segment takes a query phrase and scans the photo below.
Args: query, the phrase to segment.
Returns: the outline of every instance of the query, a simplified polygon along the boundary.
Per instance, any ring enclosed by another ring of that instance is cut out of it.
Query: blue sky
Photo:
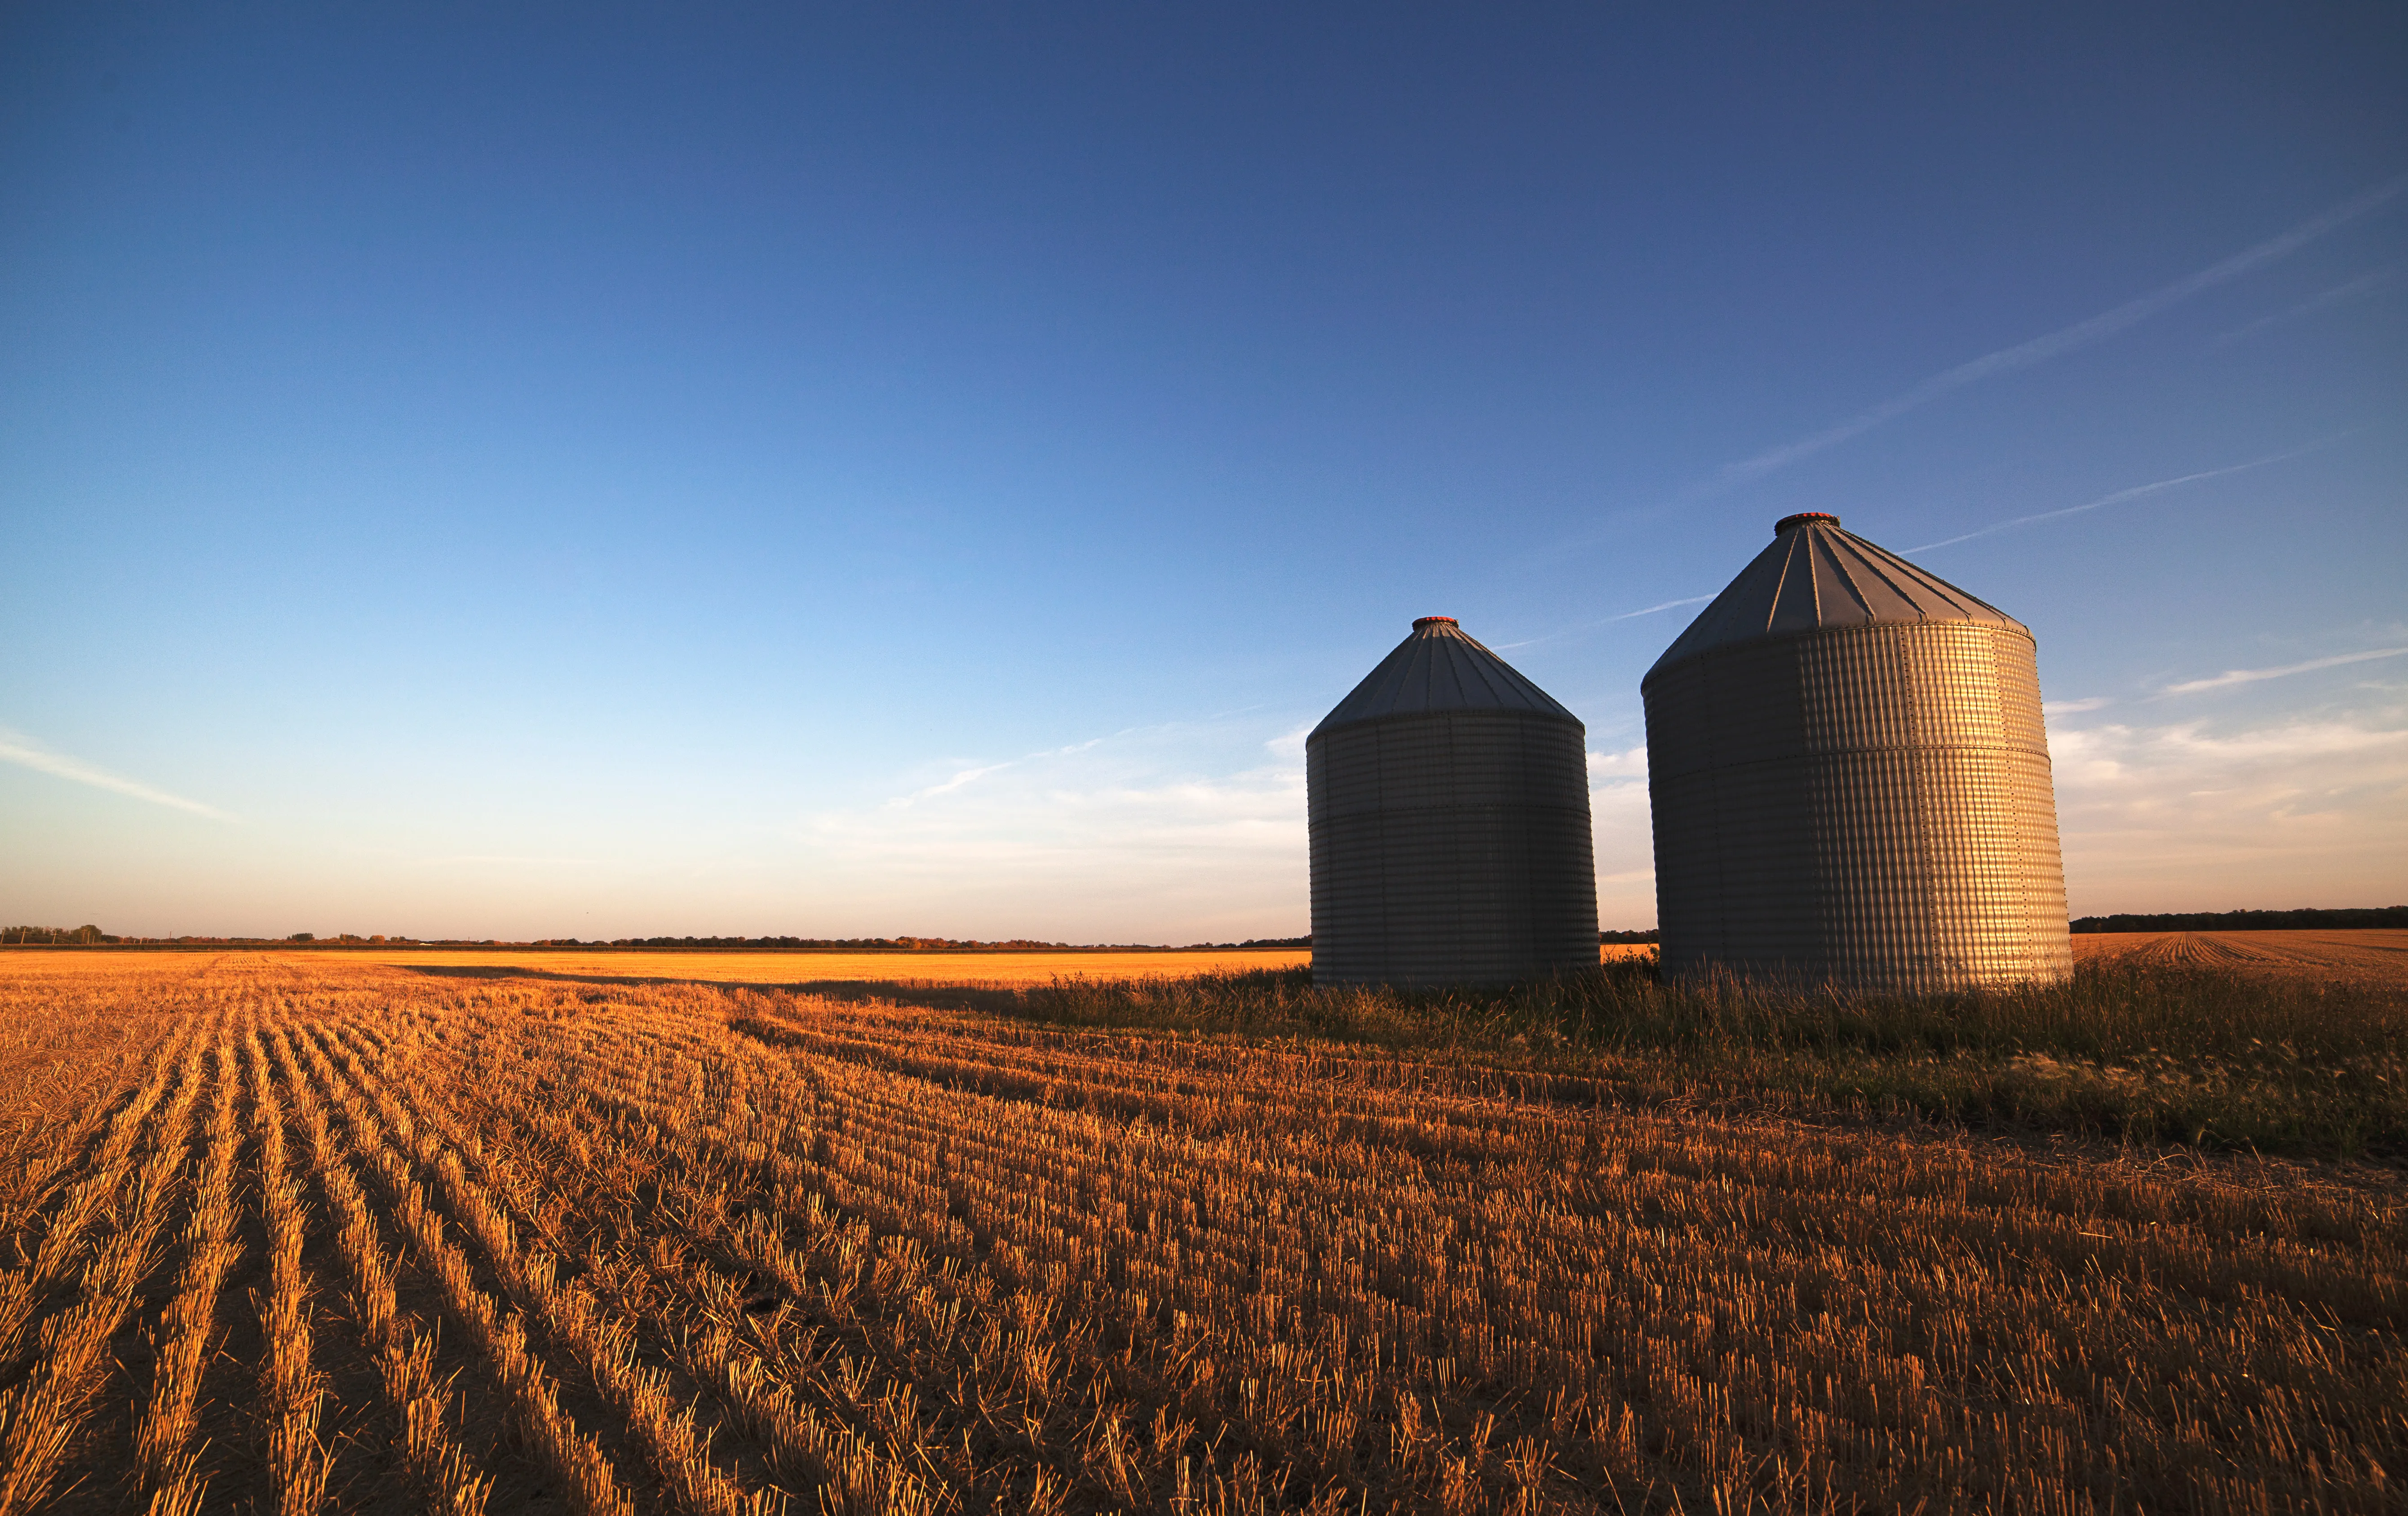
[[[2076,911],[2397,903],[2408,881],[2408,22],[2396,8],[1694,8],[1650,19],[1578,7],[1068,6],[666,11],[25,7],[0,21],[0,917],[135,932],[922,934],[1181,942],[1305,929],[1302,733],[1426,612],[1453,613],[1588,722],[1605,924],[1654,921],[1638,677],[1788,511],[1821,509],[2023,618],[2037,632]]]

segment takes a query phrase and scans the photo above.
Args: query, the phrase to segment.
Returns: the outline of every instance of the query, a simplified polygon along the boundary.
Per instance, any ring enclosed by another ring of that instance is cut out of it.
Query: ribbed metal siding
[[[1965,621],[1838,628],[1718,649],[1657,671],[1644,687],[1664,969],[1677,975],[1714,965],[1746,974],[1784,975],[1862,989],[1916,993],[2064,978],[2071,969],[2060,852],[2032,639],[2014,628]]]
[[[1307,743],[1314,979],[1316,983],[1498,983],[1594,968],[1598,962],[1596,898],[1584,730],[1577,722],[1521,712],[1468,709],[1391,717],[1320,731]]]

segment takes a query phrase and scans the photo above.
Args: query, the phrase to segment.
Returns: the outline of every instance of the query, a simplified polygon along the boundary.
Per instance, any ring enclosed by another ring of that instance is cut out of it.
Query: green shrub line
[[[1578,976],[1496,991],[1314,987],[1308,969],[1263,970],[1168,980],[1061,980],[1012,993],[1010,1012],[1050,1023],[1360,1043],[1560,1076],[1648,1103],[1727,1102],[1916,1115],[1943,1122],[2311,1156],[2408,1159],[2408,987],[2181,966],[2086,964],[2062,984],[1922,996],[1855,994],[1729,980],[1664,983],[1647,958]]]

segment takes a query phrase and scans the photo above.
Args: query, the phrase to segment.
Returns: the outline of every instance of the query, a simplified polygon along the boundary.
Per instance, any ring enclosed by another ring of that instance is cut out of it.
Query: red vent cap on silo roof
[[[1432,615],[1416,618],[1412,623],[1413,630],[1418,631],[1429,626],[1439,624],[1459,627],[1459,623],[1455,617]]]
[[[1795,527],[1812,524],[1822,524],[1836,527],[1841,524],[1841,518],[1834,514],[1820,512],[1802,512],[1782,518],[1775,524],[1776,536]]]

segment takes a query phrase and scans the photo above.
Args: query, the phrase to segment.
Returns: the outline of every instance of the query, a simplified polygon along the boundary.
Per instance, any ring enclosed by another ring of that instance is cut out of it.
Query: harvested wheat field
[[[2141,963],[2242,969],[2296,976],[2397,983],[2408,982],[2408,929],[2375,929],[2078,934],[2072,939],[2077,960],[2120,958]]]
[[[1785,1123],[1512,1095],[1490,1069],[1369,1050],[1071,1027],[740,987],[448,977],[337,958],[21,952],[0,959],[8,1088],[0,1180],[0,1510],[813,1511],[2386,1510],[2408,1475],[2408,1206],[2383,1171],[2040,1150],[1864,1122]]]

